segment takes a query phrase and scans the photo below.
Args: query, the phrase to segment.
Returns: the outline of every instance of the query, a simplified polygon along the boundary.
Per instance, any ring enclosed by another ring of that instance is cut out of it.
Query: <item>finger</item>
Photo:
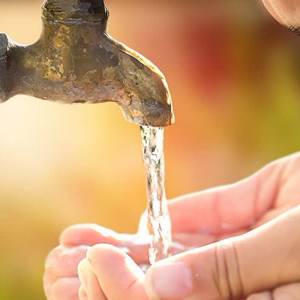
[[[194,233],[178,232],[174,232],[172,237],[175,242],[188,247],[193,247],[206,245],[210,243],[217,241],[217,237],[211,234],[205,233],[198,233],[200,232]],[[148,222],[147,218],[147,214],[145,211],[142,216],[139,223],[138,233],[141,235],[147,235],[149,234],[147,222]]]
[[[280,287],[275,289],[273,293],[273,297],[275,300],[279,299],[280,300],[298,300],[300,297],[300,283],[296,283],[292,284]]]
[[[79,225],[75,225],[68,228],[63,232],[60,238],[61,244],[68,246],[87,245],[92,246],[98,244],[108,244],[113,245],[117,247],[123,248],[123,250],[129,252],[127,253],[137,261],[142,263],[147,261],[148,251],[149,245],[151,240],[149,236],[145,236],[125,234],[120,234],[108,229],[98,225],[94,224],[81,224]]]
[[[88,252],[87,257],[104,293],[109,300],[118,300],[122,299],[135,300],[146,300],[148,299],[145,292],[143,282],[144,278],[144,274],[131,258],[119,249],[109,245],[98,245],[91,248]]]
[[[79,265],[78,268],[78,272],[81,284],[80,293],[80,294],[83,299],[85,297],[89,300],[104,300],[108,299],[106,298],[92,269],[88,260],[84,259]]]
[[[77,267],[80,261],[85,258],[88,247],[84,246],[81,246],[73,248],[67,248],[60,246],[52,251],[48,256],[46,260],[45,267],[45,271],[43,281],[45,290],[59,278],[62,277],[77,277]]]
[[[230,185],[205,191],[181,197],[169,204],[169,208],[173,226],[173,232],[177,233],[192,232],[215,236],[219,236],[226,235],[249,228],[254,224],[271,208],[275,201],[281,176],[290,157],[271,164],[252,176],[237,183]]]
[[[68,228],[62,233],[60,240],[62,244],[66,246],[71,247],[77,246],[82,244],[92,246],[100,243],[103,244],[109,244],[120,248],[124,251],[131,257],[139,264],[148,263],[148,251],[151,240],[150,236],[141,235],[137,234],[132,235],[128,234],[120,234],[95,224],[84,224],[80,225],[75,225]],[[182,252],[183,247],[177,243],[174,243],[170,248],[171,253],[175,253]]]
[[[214,242],[218,239],[214,236],[205,234],[197,233],[190,233],[192,234],[184,233],[174,233],[173,236],[174,241],[182,245],[184,245],[188,248],[191,248],[203,246]]]
[[[80,288],[79,289],[78,296],[79,294],[79,300],[89,300],[88,297],[87,291],[86,291],[85,287],[81,284]]]
[[[266,8],[269,12],[275,19],[281,23],[283,23],[282,20],[280,13],[280,11],[276,10],[273,6],[273,1],[266,0],[262,0],[262,1]]]
[[[72,277],[77,275],[77,267],[80,261],[85,258],[87,251],[89,247],[85,246],[79,246],[71,248],[67,248],[62,246],[59,246],[52,251],[47,258],[45,266],[46,270],[50,272],[57,277]]]
[[[229,233],[224,232],[222,235],[218,235],[206,232],[189,233],[173,232],[172,238],[173,240],[173,245],[171,245],[170,254],[177,254],[182,252],[191,248],[203,246],[210,244],[219,240],[222,240],[231,237],[243,234],[249,229],[237,230],[236,231]],[[285,211],[282,209],[279,210],[274,210],[274,212],[271,216],[271,213],[267,213],[270,218],[274,218]],[[147,230],[143,229],[143,224],[140,224],[139,234],[148,234]],[[261,225],[266,222],[265,221],[258,224]],[[256,224],[255,227],[259,227]]]
[[[174,233],[173,236],[174,242],[179,243],[179,245],[184,245],[185,249],[182,250],[186,250],[185,251],[191,248],[199,247],[207,245],[217,241],[241,235],[248,231],[249,230],[240,230],[242,231],[237,231],[233,233],[216,236],[207,234],[195,233]],[[171,254],[177,254],[183,251],[179,251],[175,252],[171,251],[170,250]]]
[[[277,21],[286,26],[292,26],[296,29],[300,24],[300,4],[299,0],[263,0],[263,2],[265,6],[270,13]]]
[[[295,283],[291,284],[279,287],[272,291],[268,291],[260,293],[253,294],[246,299],[248,300],[274,300],[272,299],[279,300],[297,300],[299,299],[300,291],[300,283]]]
[[[217,299],[227,300],[232,299],[241,299],[253,293],[270,290],[279,286],[300,280],[300,242],[299,238],[300,208],[299,206],[271,222],[261,227],[239,237],[233,238],[175,256],[159,263],[150,268],[146,276],[147,290],[152,299],[191,299],[187,297],[197,297],[208,300]]]
[[[91,246],[100,243],[119,244],[120,240],[119,236],[114,231],[95,224],[79,224],[77,225],[73,225],[69,227],[63,231],[60,237],[60,244],[70,247],[75,246],[82,245],[86,245]]]
[[[273,300],[273,297],[271,292],[264,292],[260,293],[257,293],[252,295],[247,298],[247,300]]]
[[[58,280],[52,285],[52,286],[47,296],[49,300],[78,300],[78,291],[80,286],[80,282],[78,278],[62,278]]]

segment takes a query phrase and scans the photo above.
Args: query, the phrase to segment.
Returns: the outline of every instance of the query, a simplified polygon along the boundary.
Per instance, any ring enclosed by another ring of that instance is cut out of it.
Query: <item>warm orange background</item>
[[[195,1],[129,1],[106,0],[111,12],[109,32],[114,36],[153,60],[167,76],[174,99],[177,123],[166,131],[167,189],[170,198],[211,186],[231,182],[249,174],[268,161],[298,150],[300,146],[300,65],[299,60],[300,38],[278,25],[264,10],[260,2],[235,0]],[[145,207],[145,181],[141,155],[139,129],[123,119],[118,107],[113,104],[69,106],[40,101],[24,96],[19,96],[0,106],[0,300],[23,300],[44,299],[41,287],[41,280],[44,259],[49,249],[55,246],[60,230],[71,224],[81,222],[96,222],[120,231],[135,231],[139,216]],[[0,0],[0,31],[6,32],[18,42],[31,43],[37,39],[41,30],[40,13],[40,1]]]

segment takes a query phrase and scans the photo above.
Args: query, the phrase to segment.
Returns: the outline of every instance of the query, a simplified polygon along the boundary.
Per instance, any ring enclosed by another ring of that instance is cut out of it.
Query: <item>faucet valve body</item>
[[[138,124],[159,127],[170,125],[174,119],[170,93],[164,76],[151,62],[126,46],[112,39],[106,32],[106,26],[108,18],[108,12],[103,1],[99,0],[46,0],[43,6],[43,31],[41,37],[36,43],[26,46],[17,45],[8,39],[5,34],[0,34],[0,100],[4,101],[17,94],[24,94],[47,100],[69,103],[99,103],[111,101],[121,106],[125,116],[128,120]]]

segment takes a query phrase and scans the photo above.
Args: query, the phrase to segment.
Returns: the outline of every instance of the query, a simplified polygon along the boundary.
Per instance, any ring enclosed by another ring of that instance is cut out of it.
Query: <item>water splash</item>
[[[168,257],[171,240],[171,223],[168,211],[165,190],[165,173],[164,150],[164,128],[157,128],[146,126],[142,126],[141,129],[143,148],[143,155],[147,178],[148,217],[148,230],[152,237],[152,242],[149,251],[149,258],[150,264],[154,264],[157,261]]]

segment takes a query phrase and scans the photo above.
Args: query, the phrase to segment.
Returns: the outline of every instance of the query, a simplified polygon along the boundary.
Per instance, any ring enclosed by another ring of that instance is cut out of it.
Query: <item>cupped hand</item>
[[[85,224],[81,225],[75,225],[68,228],[61,234],[60,241],[60,245],[51,251],[46,260],[44,278],[44,289],[48,300],[79,300],[78,292],[80,285],[80,281],[78,277],[78,265],[86,256],[88,250],[92,245],[101,244],[113,245],[128,255],[145,271],[149,266],[148,257],[148,252],[150,241],[150,236],[143,234],[120,234],[95,224]],[[172,254],[178,253],[183,251],[188,248],[174,241],[170,250]]]
[[[175,240],[173,252],[199,247],[154,265],[145,276],[138,265],[147,262],[148,241],[139,240],[141,235],[121,235],[94,225],[79,225],[69,228],[62,234],[60,247],[49,256],[45,277],[45,288],[49,299],[78,299],[78,290],[80,286],[80,299],[134,299],[240,299],[245,298],[262,300],[271,298],[272,293],[276,299],[284,300],[281,295],[291,295],[289,299],[300,292],[298,284],[299,278],[300,247],[298,239],[300,232],[300,213],[297,207],[300,202],[300,155],[294,155],[271,164],[253,176],[236,184],[183,197],[169,204]],[[86,256],[87,246],[102,243],[89,249],[86,260],[81,259]],[[82,260],[79,268],[81,281],[77,277],[77,264]],[[213,242],[210,246],[200,247]],[[141,225],[141,232],[145,226]]]

